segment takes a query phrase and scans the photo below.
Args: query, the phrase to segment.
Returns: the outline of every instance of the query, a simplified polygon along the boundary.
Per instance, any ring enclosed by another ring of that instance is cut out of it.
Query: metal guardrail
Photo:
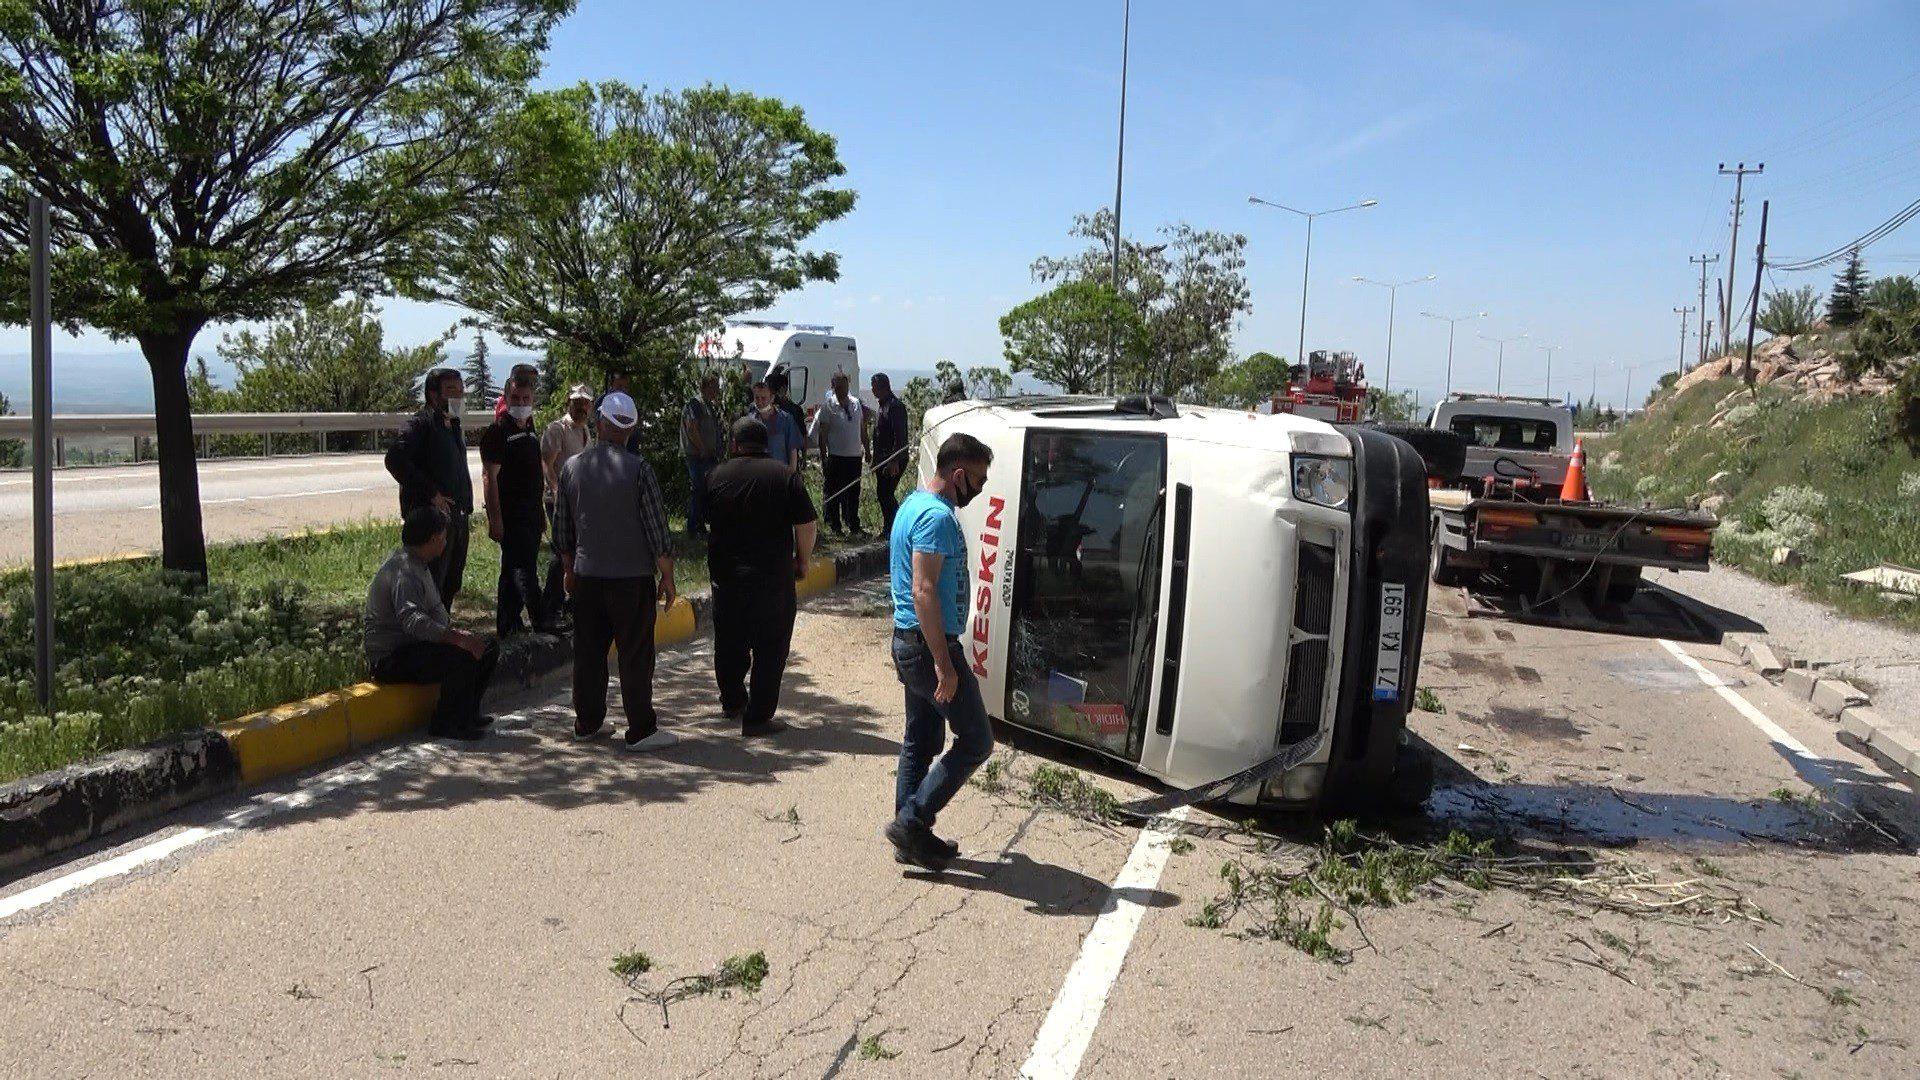
[[[195,435],[354,432],[397,430],[416,413],[399,413],[208,413],[196,415],[193,420]],[[153,437],[157,433],[153,414],[55,414],[50,420],[54,436],[88,436]],[[32,416],[0,416],[0,438],[27,438],[31,435]],[[473,431],[493,421],[491,413],[466,413],[463,424]]]
[[[386,413],[198,413],[193,420],[195,436],[200,443],[203,457],[208,456],[208,439],[217,435],[262,435],[262,450],[272,456],[274,435],[378,432],[400,430],[417,412]],[[154,414],[53,414],[50,425],[55,444],[53,457],[56,467],[66,466],[66,438],[126,438],[135,441],[134,461],[140,461],[140,443],[157,435]],[[33,431],[31,415],[0,416],[0,439],[28,439]],[[474,412],[461,417],[466,431],[477,432],[493,421],[492,413]]]

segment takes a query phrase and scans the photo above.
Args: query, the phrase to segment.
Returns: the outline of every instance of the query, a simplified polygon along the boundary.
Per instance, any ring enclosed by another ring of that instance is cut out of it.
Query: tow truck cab
[[[1423,463],[1411,446],[1376,431],[1135,398],[1031,397],[953,403],[927,412],[919,454],[924,481],[942,441],[957,431],[976,436],[995,453],[986,489],[958,513],[970,547],[970,611],[963,643],[991,715],[1009,724],[1101,753],[1179,788],[1207,783],[1259,764],[1283,747],[1320,734],[1319,746],[1302,763],[1234,796],[1232,802],[1361,805],[1423,783],[1403,746],[1406,714],[1418,670],[1426,595],[1427,493]]]

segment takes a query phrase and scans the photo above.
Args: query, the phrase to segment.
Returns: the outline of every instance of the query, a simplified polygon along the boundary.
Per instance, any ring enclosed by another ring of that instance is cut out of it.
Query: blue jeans
[[[707,526],[707,477],[717,463],[688,457],[687,464],[690,490],[687,528],[690,535],[702,535]]]
[[[896,817],[908,824],[931,828],[940,812],[993,751],[994,741],[979,685],[958,640],[948,637],[946,644],[959,681],[954,700],[941,705],[933,697],[938,678],[934,660],[919,630],[894,630],[891,654],[904,689],[906,721],[896,781]],[[955,736],[951,747],[941,754],[949,725]]]

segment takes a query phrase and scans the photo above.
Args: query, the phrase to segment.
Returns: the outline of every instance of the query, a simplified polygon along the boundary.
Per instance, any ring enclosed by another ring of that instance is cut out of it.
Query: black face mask
[[[963,470],[955,480],[953,486],[956,507],[967,507],[982,490],[978,487],[973,487],[970,475]]]

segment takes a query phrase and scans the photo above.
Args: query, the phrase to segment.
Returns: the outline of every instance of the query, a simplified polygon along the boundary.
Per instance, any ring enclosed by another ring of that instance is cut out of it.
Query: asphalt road
[[[0,1075],[40,1076],[1316,1076],[1908,1076],[1920,1033],[1913,927],[1920,924],[1915,795],[1836,742],[1834,725],[1747,675],[1718,647],[1470,619],[1457,593],[1442,594],[1430,614],[1423,681],[1446,708],[1415,721],[1443,767],[1428,825],[1511,837],[1516,848],[1587,861],[1566,876],[1628,903],[1715,896],[1631,915],[1598,907],[1563,880],[1528,889],[1437,884],[1330,928],[1344,964],[1246,933],[1264,911],[1238,910],[1222,929],[1190,924],[1223,889],[1223,863],[1254,870],[1300,864],[1316,832],[1303,824],[1264,838],[1204,812],[1149,830],[1095,825],[1024,797],[1044,746],[1019,752],[1000,791],[968,787],[941,821],[964,853],[946,876],[901,872],[877,834],[889,805],[900,712],[880,604],[845,592],[803,610],[784,707],[795,731],[745,746],[713,710],[708,655],[700,645],[663,657],[658,706],[687,741],[655,757],[570,741],[565,694],[539,693],[481,745],[405,744],[249,802],[197,808],[140,836],[0,887]],[[690,996],[662,1015],[656,992],[757,950],[770,966],[759,992]],[[655,964],[629,985],[608,970],[614,956],[639,949]],[[1092,780],[1124,796],[1140,790],[1121,777]]]
[[[398,515],[395,487],[377,453],[202,461],[199,472],[205,532],[209,542],[245,540],[372,518],[391,519]],[[55,474],[55,559],[63,561],[159,551],[160,522],[157,466],[150,464],[57,470]],[[31,476],[8,471],[0,477],[0,559],[0,568],[32,562]],[[478,452],[468,454],[478,485]]]

